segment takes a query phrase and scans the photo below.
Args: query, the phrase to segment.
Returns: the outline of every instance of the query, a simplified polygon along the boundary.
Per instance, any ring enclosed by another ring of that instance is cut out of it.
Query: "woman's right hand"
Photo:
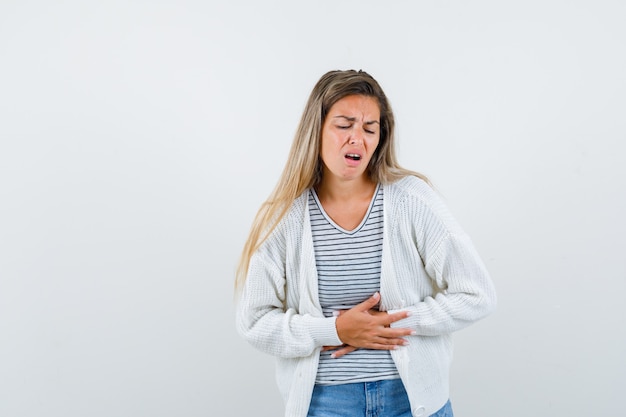
[[[350,309],[342,312],[336,319],[336,327],[339,338],[344,344],[357,348],[364,348],[382,350],[392,350],[408,343],[403,337],[414,334],[414,330],[403,328],[390,328],[391,323],[406,318],[409,314],[404,311],[391,314],[374,310],[374,307],[380,302],[380,295],[377,291],[372,297]]]

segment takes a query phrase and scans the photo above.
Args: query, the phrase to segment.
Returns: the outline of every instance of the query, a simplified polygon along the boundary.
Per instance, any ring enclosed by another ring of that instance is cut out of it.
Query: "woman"
[[[330,71],[321,78],[312,91],[302,117],[287,162],[277,186],[257,214],[238,269],[237,284],[241,291],[237,322],[240,333],[257,348],[277,357],[277,381],[286,406],[286,417],[346,417],[375,415],[381,417],[453,416],[449,400],[449,371],[452,349],[451,334],[488,314],[495,306],[495,292],[488,273],[470,241],[422,175],[399,167],[394,151],[394,119],[388,100],[377,82],[364,71]]]

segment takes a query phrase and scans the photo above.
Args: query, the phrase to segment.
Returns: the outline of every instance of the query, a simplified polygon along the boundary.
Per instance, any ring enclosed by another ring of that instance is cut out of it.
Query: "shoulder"
[[[422,179],[412,175],[408,175],[394,182],[387,185],[387,187],[391,192],[398,193],[404,195],[414,195],[418,196],[432,191],[431,185],[429,185]]]
[[[306,213],[308,190],[294,200],[281,218],[279,219],[277,224],[275,224],[276,218],[268,223],[267,227],[261,235],[262,241],[252,256],[252,261],[283,259],[288,249],[289,245],[300,238],[302,234],[302,228],[304,216]],[[275,213],[275,216],[280,216],[278,208]]]
[[[280,223],[292,223],[301,224],[303,216],[305,215],[308,205],[309,188],[304,191],[304,192],[293,201],[284,217]]]
[[[280,239],[284,239],[285,236],[292,235],[295,233],[301,233],[303,221],[307,211],[309,190],[307,189],[291,203],[289,207],[272,232],[270,238],[274,237]]]
[[[401,219],[419,219],[428,223],[438,223],[450,231],[457,231],[459,228],[445,203],[438,193],[430,185],[420,178],[413,176],[406,176],[386,186],[385,191],[385,197],[389,199],[389,207],[391,208],[393,215]]]
[[[385,196],[389,198],[394,205],[403,204],[422,204],[426,205],[441,204],[441,200],[433,188],[422,179],[411,175],[409,175],[385,186]]]

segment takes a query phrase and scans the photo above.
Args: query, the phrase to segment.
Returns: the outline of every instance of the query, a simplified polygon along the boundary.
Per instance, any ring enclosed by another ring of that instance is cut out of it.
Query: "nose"
[[[358,129],[354,129],[349,139],[349,144],[354,145],[358,143],[362,143],[364,140],[364,135],[362,131]]]

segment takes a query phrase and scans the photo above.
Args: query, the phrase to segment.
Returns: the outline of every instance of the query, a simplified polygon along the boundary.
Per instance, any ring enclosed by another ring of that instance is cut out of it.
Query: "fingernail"
[[[403,346],[409,345],[409,342],[407,340],[403,340],[402,343]]]
[[[413,336],[417,334],[415,330],[411,331],[410,335]]]
[[[336,354],[334,353],[329,356],[334,359],[336,358]]]
[[[336,310],[332,312],[332,314],[334,317],[338,317],[340,314],[340,312]]]

